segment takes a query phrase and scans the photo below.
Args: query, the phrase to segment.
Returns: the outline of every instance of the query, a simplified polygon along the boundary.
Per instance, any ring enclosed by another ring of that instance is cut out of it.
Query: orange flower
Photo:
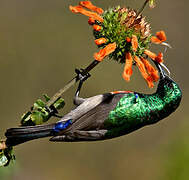
[[[126,81],[129,81],[132,74],[132,65],[133,61],[131,53],[126,53],[126,60],[124,70],[122,75],[123,77]]]
[[[89,17],[88,22],[89,25],[94,25],[95,23],[95,19],[91,17]]]
[[[157,56],[155,53],[154,53],[148,50],[145,50],[144,53],[145,54],[151,58],[153,60],[158,62],[159,63],[163,63],[163,53],[160,52]]]
[[[151,38],[151,42],[157,44],[163,43],[160,41],[162,40],[159,40],[156,36],[152,36]]]
[[[103,45],[104,48],[99,50],[99,52],[93,54],[96,61],[102,61],[106,56],[110,55],[109,57],[121,63],[125,63],[124,70],[122,74],[123,78],[127,81],[129,81],[133,72],[132,68],[133,64],[133,61],[135,61],[138,68],[142,75],[146,81],[149,87],[153,88],[155,82],[159,80],[159,74],[155,67],[153,67],[147,59],[143,58],[146,55],[156,62],[161,63],[163,62],[163,53],[156,54],[147,49],[152,41],[153,43],[164,45],[170,47],[170,45],[164,42],[167,39],[164,31],[157,32],[155,36],[151,36],[150,28],[150,24],[147,23],[140,13],[137,16],[137,12],[135,10],[128,8],[114,8],[107,10],[105,14],[102,9],[94,5],[89,1],[81,1],[78,6],[70,6],[70,10],[75,13],[80,13],[89,17],[88,22],[93,28],[94,32],[95,42],[97,46]],[[146,0],[143,7],[143,9],[148,1],[153,5],[154,0]],[[113,18],[109,17],[111,13]],[[114,22],[116,22],[115,27],[114,26]],[[114,33],[108,33],[110,32],[116,32]],[[116,20],[114,21],[114,16]]]
[[[136,52],[138,47],[138,40],[136,35],[132,35],[131,43],[132,45],[133,51]]]
[[[153,60],[156,60],[154,59],[158,56],[156,54],[148,50],[145,50],[144,53],[145,54],[148,56]]]
[[[126,38],[126,42],[130,43],[131,42],[131,38],[127,37]]]
[[[108,44],[105,48],[100,50],[99,52],[94,54],[94,56],[95,60],[100,61],[101,61],[108,55],[115,51],[116,47],[116,43],[110,43],[112,44]]]
[[[152,42],[156,44],[160,44],[165,41],[167,40],[166,36],[164,31],[160,31],[156,33],[156,36],[152,36],[151,41]]]
[[[93,29],[96,31],[101,31],[102,27],[100,26],[95,24],[94,26],[93,24]]]
[[[95,6],[89,1],[81,1],[79,4],[84,7],[96,12],[99,14],[102,14],[104,12],[103,9],[100,8]]]
[[[163,63],[163,53],[160,52],[156,57],[155,60],[159,63]]]
[[[103,18],[99,15],[97,13],[88,11],[82,8],[82,6],[69,6],[70,10],[74,13],[80,13],[89,17],[92,17],[94,19],[100,21],[98,22],[103,22]]]
[[[143,63],[140,59],[139,57],[135,56],[134,59],[142,75],[146,81],[149,87],[152,88],[154,87],[153,80],[151,76],[150,77],[146,71],[145,67]]]
[[[142,57],[141,56],[141,61],[142,61],[148,73],[152,78],[154,82],[157,82],[159,79],[158,71],[150,64],[150,62]]]
[[[163,42],[167,40],[166,36],[164,31],[160,31],[156,33],[156,37]]]
[[[96,45],[101,45],[107,42],[108,41],[104,38],[100,38],[95,40]]]
[[[102,48],[99,52],[94,54],[94,59],[98,61],[102,61],[106,55],[106,51],[103,49]]]

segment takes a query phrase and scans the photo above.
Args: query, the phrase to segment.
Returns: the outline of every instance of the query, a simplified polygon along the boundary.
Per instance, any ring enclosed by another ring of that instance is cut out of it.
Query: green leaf
[[[28,121],[30,118],[31,112],[29,111],[25,113],[24,113],[21,118],[21,120]]]
[[[47,103],[50,99],[50,98],[47,94],[43,94],[44,99],[45,97],[45,99]]]
[[[149,6],[150,8],[154,8],[155,6],[155,0],[149,0]]]
[[[47,121],[48,119],[48,117],[49,113],[45,111],[45,113],[43,112],[38,111],[34,111],[33,113],[32,111],[31,118],[32,122],[36,125],[40,125]]]
[[[31,111],[29,111],[22,115],[21,120],[21,125],[24,126],[31,126],[40,125],[49,120],[51,116],[49,113],[49,112],[46,107],[46,103],[40,99],[38,99],[31,108]],[[65,103],[63,98],[59,98],[53,105],[56,110],[60,109],[64,107]],[[50,98],[48,95],[44,94],[45,101],[47,102],[51,99]]]
[[[53,104],[54,106],[57,110],[63,108],[65,104],[65,102],[63,98],[60,98]]]
[[[44,102],[40,99],[39,99],[34,103],[33,108],[36,109],[40,109],[44,107],[45,107],[46,103]]]
[[[4,166],[8,166],[11,161],[15,160],[15,155],[13,153],[13,149],[14,148],[10,147],[8,148],[7,148],[3,150],[0,151],[0,167]]]
[[[0,154],[0,167],[5,166],[8,162],[8,158],[4,155],[3,150]]]

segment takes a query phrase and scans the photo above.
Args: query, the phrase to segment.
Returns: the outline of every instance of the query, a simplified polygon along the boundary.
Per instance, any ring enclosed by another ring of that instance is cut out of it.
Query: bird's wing
[[[111,98],[112,94],[110,93],[106,93],[108,94],[104,94],[95,96],[88,98],[85,99],[85,101],[72,110],[67,114],[61,118],[58,122],[62,122],[66,121],[70,119],[72,119],[73,124],[77,119],[78,119],[88,112],[96,107],[104,101],[109,98]]]
[[[119,101],[124,95],[125,97],[125,93],[121,93],[115,94],[109,93],[110,94],[99,95],[104,97],[103,98],[98,97],[98,96],[90,98],[91,99],[87,102],[85,102],[79,106],[75,109],[72,115],[72,117],[73,123],[70,127],[63,132],[62,133],[68,132],[72,131],[73,132],[76,130],[90,130],[103,129],[104,124],[103,126],[105,120],[107,119],[110,112],[110,111],[114,109]],[[101,101],[98,100],[101,99]],[[74,120],[73,118],[74,116]]]

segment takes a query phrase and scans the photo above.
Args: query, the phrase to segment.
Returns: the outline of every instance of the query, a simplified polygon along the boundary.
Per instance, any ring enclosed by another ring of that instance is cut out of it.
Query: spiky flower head
[[[149,88],[154,86],[153,82],[158,81],[159,77],[158,72],[150,63],[146,58],[149,57],[153,60],[162,63],[163,61],[163,56],[162,52],[157,55],[149,50],[151,43],[169,45],[163,42],[167,39],[166,38],[164,31],[157,32],[156,36],[152,36],[151,31],[150,25],[141,14],[141,11],[137,12],[136,10],[125,7],[116,6],[105,11],[100,8],[95,6],[89,1],[81,1],[78,6],[70,6],[70,10],[75,13],[80,13],[85,15],[89,17],[88,23],[93,26],[93,32],[95,39],[95,43],[101,50],[93,55],[96,61],[101,61],[107,56],[112,59],[121,63],[125,63],[125,66],[123,74],[123,78],[128,81],[129,81],[132,74],[132,64],[137,65],[142,75],[148,84]],[[154,4],[154,0],[146,0],[145,5],[148,1],[152,7]],[[92,11],[89,11],[84,8],[86,8]]]
[[[145,20],[145,18],[140,15],[137,15],[137,13],[135,10],[127,8],[122,8],[118,6],[119,7],[109,9],[102,14],[103,20],[105,21],[101,22],[94,23],[100,26],[101,26],[101,30],[99,31],[94,30],[94,36],[97,42],[98,39],[105,38],[106,42],[101,44],[97,44],[99,48],[104,48],[107,44],[112,43],[116,43],[116,48],[114,52],[109,55],[109,58],[111,58],[121,63],[125,63],[125,56],[126,52],[130,52],[133,56],[136,55],[141,56],[144,52],[145,49],[149,48],[150,40],[151,39],[150,26]]]

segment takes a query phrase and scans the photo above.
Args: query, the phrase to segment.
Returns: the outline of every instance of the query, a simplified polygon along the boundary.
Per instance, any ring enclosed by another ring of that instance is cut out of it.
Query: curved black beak
[[[169,77],[170,79],[170,72],[168,68],[162,63],[157,63],[159,62],[154,61],[155,64],[158,69],[158,70],[160,74],[160,80],[162,78]]]

